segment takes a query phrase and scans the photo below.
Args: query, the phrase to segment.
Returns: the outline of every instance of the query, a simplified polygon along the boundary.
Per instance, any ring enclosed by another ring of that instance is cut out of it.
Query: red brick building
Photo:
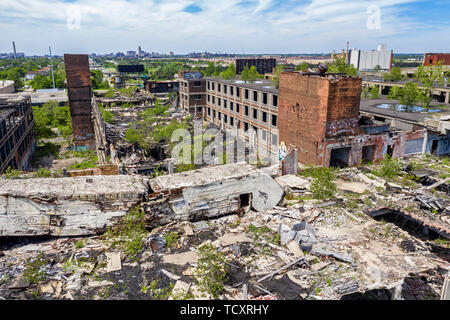
[[[440,61],[443,61],[443,65],[450,66],[450,53],[426,53],[425,55],[424,62],[424,66],[425,66],[438,65],[436,64]]]

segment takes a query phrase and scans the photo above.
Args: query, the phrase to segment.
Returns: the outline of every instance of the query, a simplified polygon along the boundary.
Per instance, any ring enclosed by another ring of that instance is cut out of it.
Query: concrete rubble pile
[[[450,244],[444,233],[440,233],[446,222],[439,217],[448,216],[448,193],[437,190],[432,192],[418,182],[414,186],[378,176],[368,167],[340,169],[336,182],[337,193],[333,199],[318,201],[312,195],[311,186],[312,178],[289,175],[274,179],[247,165],[238,164],[208,168],[179,174],[163,176],[148,181],[141,206],[145,212],[147,226],[153,226],[140,239],[141,247],[132,255],[127,247],[111,244],[124,242],[124,235],[111,233],[102,236],[45,238],[41,239],[9,238],[0,243],[0,297],[9,299],[213,299],[212,295],[201,288],[197,272],[204,255],[203,249],[207,244],[222,255],[228,268],[226,280],[218,299],[289,299],[343,299],[437,299],[447,295],[450,266]],[[430,204],[429,196],[444,207],[439,211],[426,208],[417,196]],[[439,227],[434,230],[423,221],[410,219],[413,214],[433,220]],[[436,163],[434,180],[445,181],[439,169],[447,170],[443,163]],[[30,270],[39,270],[42,278],[39,282],[29,277]],[[385,214],[371,215],[376,209]]]

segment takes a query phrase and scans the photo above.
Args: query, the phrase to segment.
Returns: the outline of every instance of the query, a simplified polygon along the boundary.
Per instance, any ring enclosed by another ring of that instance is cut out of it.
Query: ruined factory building
[[[196,220],[245,211],[252,207],[256,210],[267,210],[278,204],[283,194],[282,187],[268,175],[246,164],[231,164],[218,167],[201,169],[184,173],[180,173],[159,177],[153,180],[138,176],[99,176],[51,179],[3,180],[0,192],[0,236],[50,235],[59,236],[93,235],[103,232],[107,227],[118,223],[119,218],[127,214],[130,208],[140,205],[146,211],[146,219],[150,227],[175,221]]]

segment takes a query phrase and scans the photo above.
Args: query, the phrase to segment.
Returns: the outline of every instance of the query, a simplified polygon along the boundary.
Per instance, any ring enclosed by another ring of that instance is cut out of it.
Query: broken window
[[[236,96],[239,97],[240,97],[240,88],[236,88]]]
[[[215,85],[216,84],[212,83],[212,90],[215,90]]]
[[[277,116],[276,115],[272,115],[272,123],[271,121],[272,125],[272,126],[276,127],[277,125]]]
[[[230,117],[230,125],[233,126],[234,126],[234,118],[232,117]]]
[[[228,86],[224,85],[224,93],[227,94],[227,87]]]
[[[253,108],[253,119],[257,119],[256,120],[258,119],[258,114],[257,116],[258,110]]]
[[[215,98],[216,97],[212,96],[212,103],[215,104]]]
[[[262,115],[262,121],[265,123],[267,123],[267,112],[264,112],[263,110]]]
[[[278,106],[278,96],[277,95],[273,95],[273,105],[274,107]]]
[[[225,113],[224,115],[224,122],[227,123],[228,123],[228,117]]]
[[[258,100],[258,93],[259,92],[255,91],[253,93],[253,99],[256,103]]]
[[[211,114],[211,110],[208,106],[208,116],[212,115]]]
[[[245,89],[245,99],[247,99],[248,101],[249,97],[249,90],[247,89]]]
[[[207,85],[207,89],[210,90],[210,83],[208,80]]]
[[[248,132],[249,127],[248,123],[244,122],[244,132]]]
[[[267,104],[268,99],[267,98],[267,93],[263,93],[263,104]]]
[[[230,95],[234,95],[234,93],[233,90],[234,92],[234,87],[230,86]]]
[[[218,120],[221,120],[221,112],[218,112]]]
[[[221,84],[218,84],[218,90],[216,91],[221,92]]]
[[[221,98],[218,98],[218,106],[221,106]]]
[[[249,114],[249,107],[247,106],[245,106],[245,116],[247,116],[248,118]]]
[[[238,104],[236,104],[236,112],[239,113],[240,111],[240,105]]]
[[[202,99],[202,95],[195,95],[195,100],[201,100]]]
[[[234,111],[234,103],[232,102],[230,102],[230,110],[233,111]]]
[[[194,81],[194,86],[196,87],[200,87],[201,86],[201,82],[196,81],[195,83]]]
[[[227,108],[227,100],[224,99],[223,101],[224,103],[223,107],[226,108]]]
[[[207,101],[210,102],[210,95],[207,95]]]

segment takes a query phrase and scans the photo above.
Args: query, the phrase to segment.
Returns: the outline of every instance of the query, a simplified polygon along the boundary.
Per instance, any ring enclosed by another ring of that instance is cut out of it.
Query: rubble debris
[[[178,253],[179,254],[165,255],[163,258],[163,263],[172,264],[183,266],[187,264],[193,263],[197,262],[198,258],[197,253],[193,251],[186,251],[188,252]]]
[[[444,283],[442,287],[441,300],[450,300],[450,277],[449,273],[450,273],[449,271],[445,277]]]

